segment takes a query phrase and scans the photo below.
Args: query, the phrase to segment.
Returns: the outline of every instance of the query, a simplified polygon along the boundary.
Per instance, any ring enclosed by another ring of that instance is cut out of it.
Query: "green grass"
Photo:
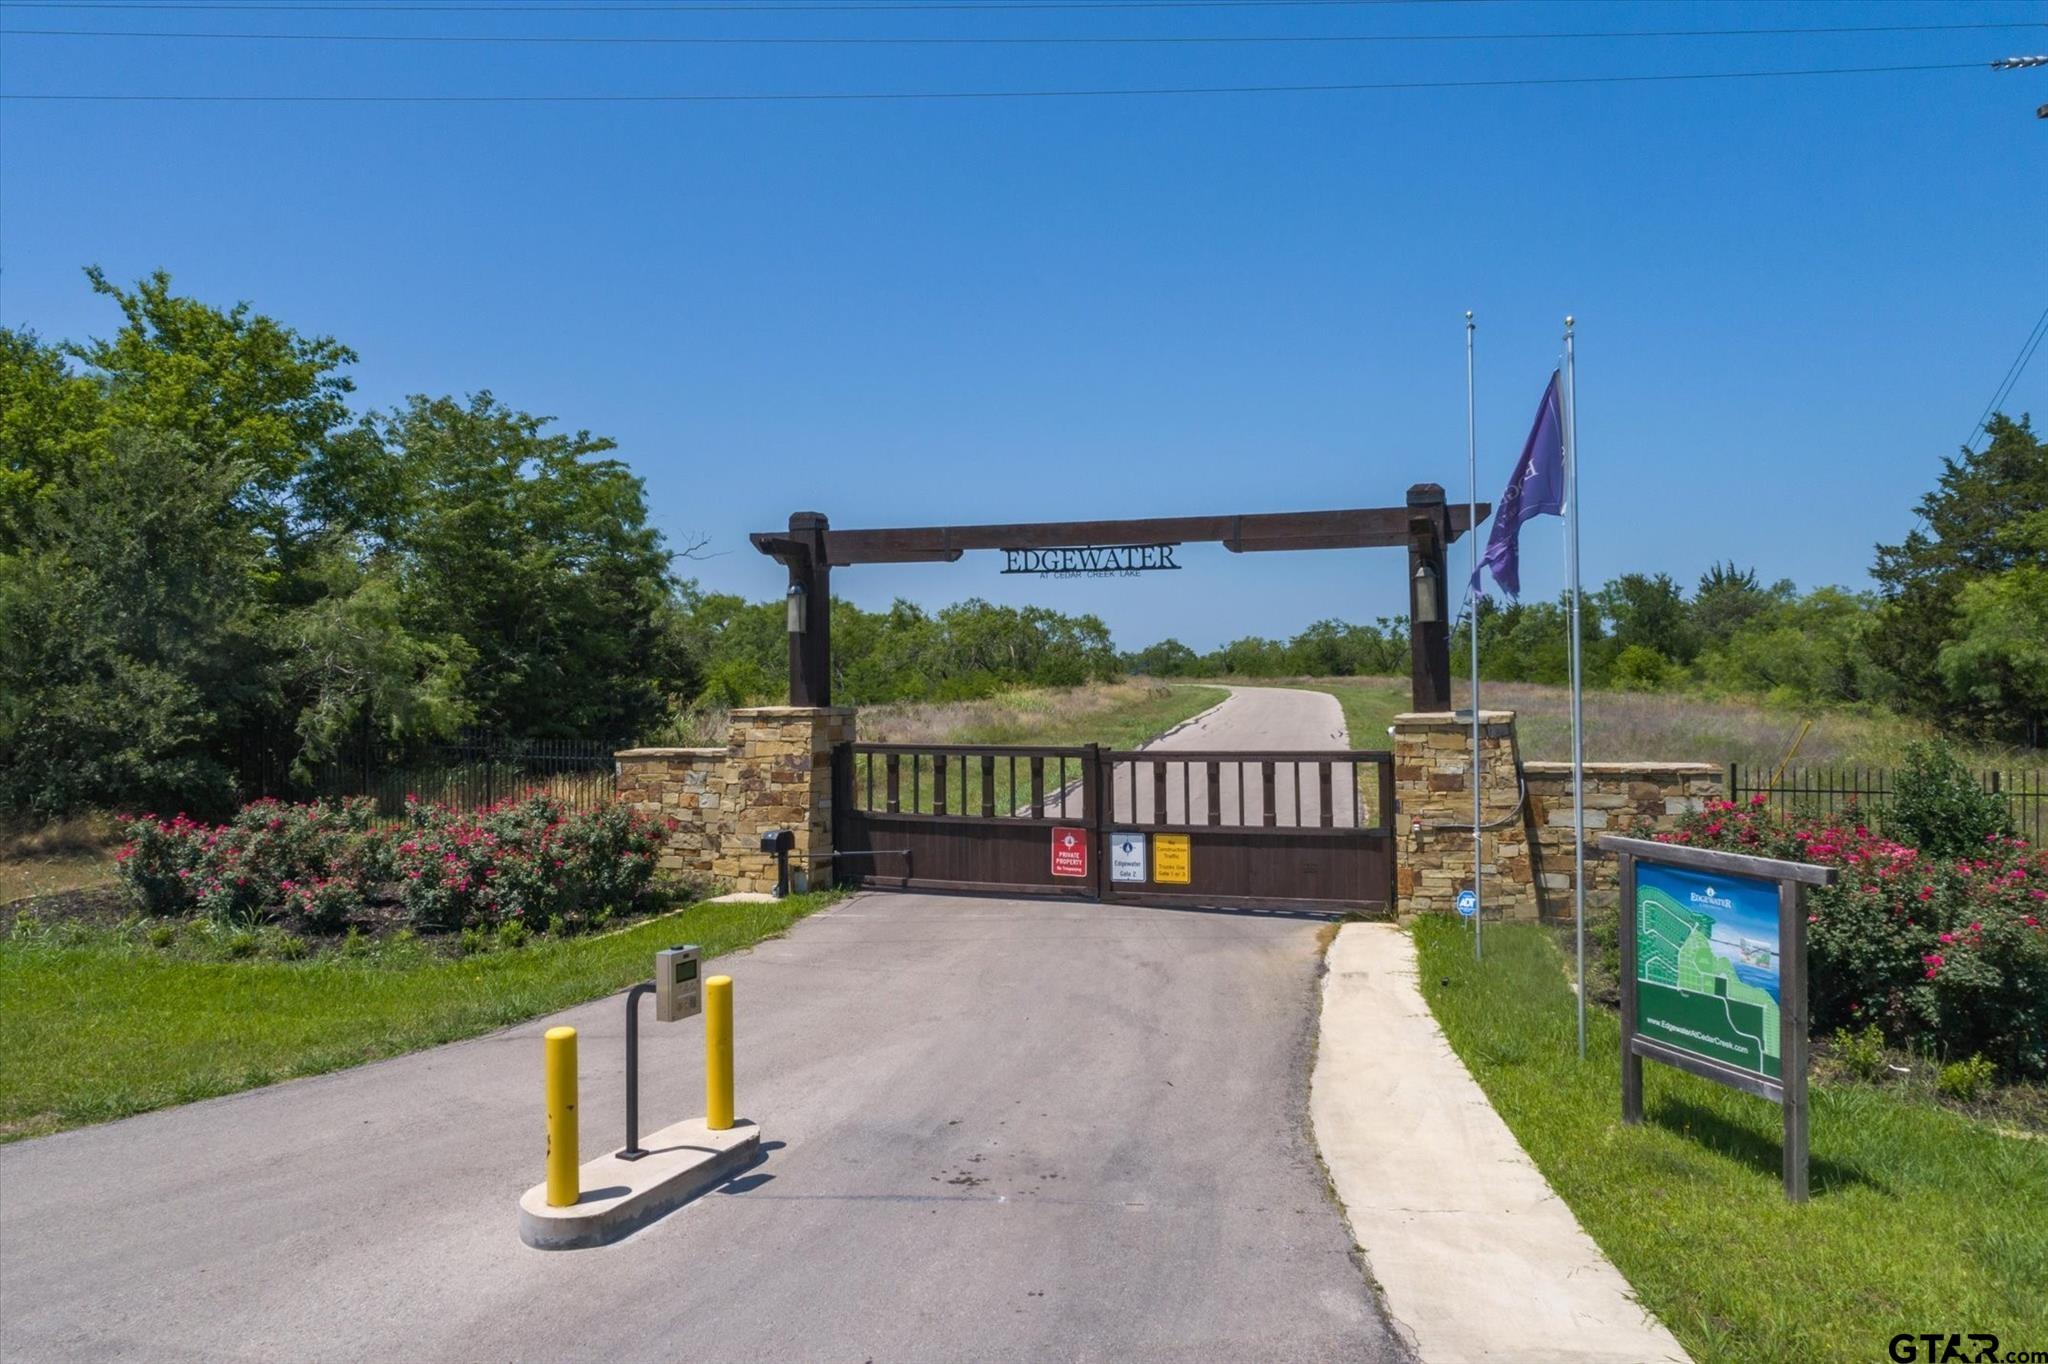
[[[606,995],[649,975],[654,951],[677,942],[700,943],[707,959],[776,936],[832,897],[816,895],[758,904],[701,904],[603,936],[550,940],[476,956],[451,958],[417,942],[386,943],[355,957],[333,952],[302,961],[205,961],[149,945],[135,929],[67,927],[15,934],[0,944],[0,1057],[0,1141],[12,1140],[332,1070],[472,1036]]]
[[[1488,926],[1485,963],[1476,965],[1462,924],[1427,916],[1416,925],[1423,991],[1453,1046],[1546,1178],[1637,1291],[1700,1363],[1780,1359],[1864,1361],[1885,1358],[1886,1343],[1898,1332],[1992,1332],[2006,1349],[2048,1345],[2048,1146],[1876,1088],[1845,1084],[1812,1091],[1810,1204],[1788,1206],[1780,1186],[1780,1113],[1775,1105],[1652,1063],[1645,1063],[1645,1124],[1631,1129],[1619,1122],[1618,1021],[1603,1010],[1589,1015],[1589,1059],[1578,1061],[1565,964],[1546,931],[1534,925]]]

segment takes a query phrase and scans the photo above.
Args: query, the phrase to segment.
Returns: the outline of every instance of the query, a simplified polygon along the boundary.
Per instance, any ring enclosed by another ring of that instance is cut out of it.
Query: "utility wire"
[[[1631,84],[1982,70],[1982,62],[1624,75],[1265,85],[930,91],[810,92],[765,93],[372,95],[285,94],[0,93],[0,101],[122,103],[355,104],[643,104],[938,101],[1355,92]]]
[[[1298,45],[1427,42],[1468,42],[1696,38],[1942,32],[2048,28],[2048,24],[2017,22],[1809,27],[1345,35],[1075,36],[766,36],[409,34],[200,32],[186,31],[28,28],[0,28],[0,37],[47,37],[369,43],[573,45],[1203,45],[1283,44]]]
[[[1999,410],[2018,382],[2044,338],[2048,336],[2048,307],[2044,309],[2002,380],[1963,444],[1965,450],[1970,449],[1979,434],[1983,432],[1991,414]]]
[[[862,11],[1147,10],[1253,8],[1338,8],[1380,5],[1514,3],[1518,0],[872,0],[787,0],[673,0],[669,3],[620,4],[576,3],[464,4],[395,3],[388,0],[341,0],[238,4],[187,0],[0,0],[0,8],[107,10],[398,12],[438,14],[584,12]]]

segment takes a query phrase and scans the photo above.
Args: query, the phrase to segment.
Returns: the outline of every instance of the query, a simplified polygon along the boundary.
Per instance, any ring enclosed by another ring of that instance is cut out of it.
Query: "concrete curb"
[[[1345,925],[1329,948],[1310,1101],[1312,1129],[1340,1201],[1395,1322],[1425,1364],[1503,1361],[1591,1364],[1647,1364],[1688,1360],[1671,1334],[1631,1297],[1629,1286],[1555,1195],[1448,1044],[1419,991],[1413,941],[1393,925],[1355,923]]]
[[[579,1249],[609,1244],[633,1233],[752,1164],[759,1152],[759,1127],[745,1120],[724,1131],[710,1131],[699,1118],[666,1127],[641,1139],[648,1156],[629,1162],[609,1153],[580,1166],[580,1201],[566,1208],[547,1205],[545,1182],[528,1190],[519,1200],[519,1238],[528,1246],[544,1250]]]

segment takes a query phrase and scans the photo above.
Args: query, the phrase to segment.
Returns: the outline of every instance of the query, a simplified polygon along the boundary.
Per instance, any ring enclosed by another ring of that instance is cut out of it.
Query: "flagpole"
[[[1566,316],[1564,333],[1565,405],[1564,437],[1567,473],[1567,553],[1569,581],[1569,641],[1574,821],[1574,930],[1576,961],[1577,1040],[1580,1059],[1586,1058],[1585,953],[1584,769],[1582,692],[1579,474],[1576,439],[1574,317]]]
[[[1473,930],[1475,961],[1482,959],[1483,911],[1482,877],[1481,732],[1479,702],[1479,645],[1478,600],[1479,543],[1476,507],[1476,412],[1474,378],[1474,313],[1467,309],[1465,330],[1467,381],[1468,489],[1468,537],[1472,568],[1468,629],[1470,634],[1470,673],[1469,700],[1472,724],[1469,776],[1473,813]]]

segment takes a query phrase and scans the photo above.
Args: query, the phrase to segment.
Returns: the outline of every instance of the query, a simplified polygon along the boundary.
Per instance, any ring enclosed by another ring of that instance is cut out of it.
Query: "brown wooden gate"
[[[1112,901],[1245,907],[1391,910],[1394,904],[1393,776],[1391,755],[1383,752],[1262,752],[1116,751],[1087,747],[848,744],[835,752],[835,871],[839,884],[875,888],[1059,895]]]

